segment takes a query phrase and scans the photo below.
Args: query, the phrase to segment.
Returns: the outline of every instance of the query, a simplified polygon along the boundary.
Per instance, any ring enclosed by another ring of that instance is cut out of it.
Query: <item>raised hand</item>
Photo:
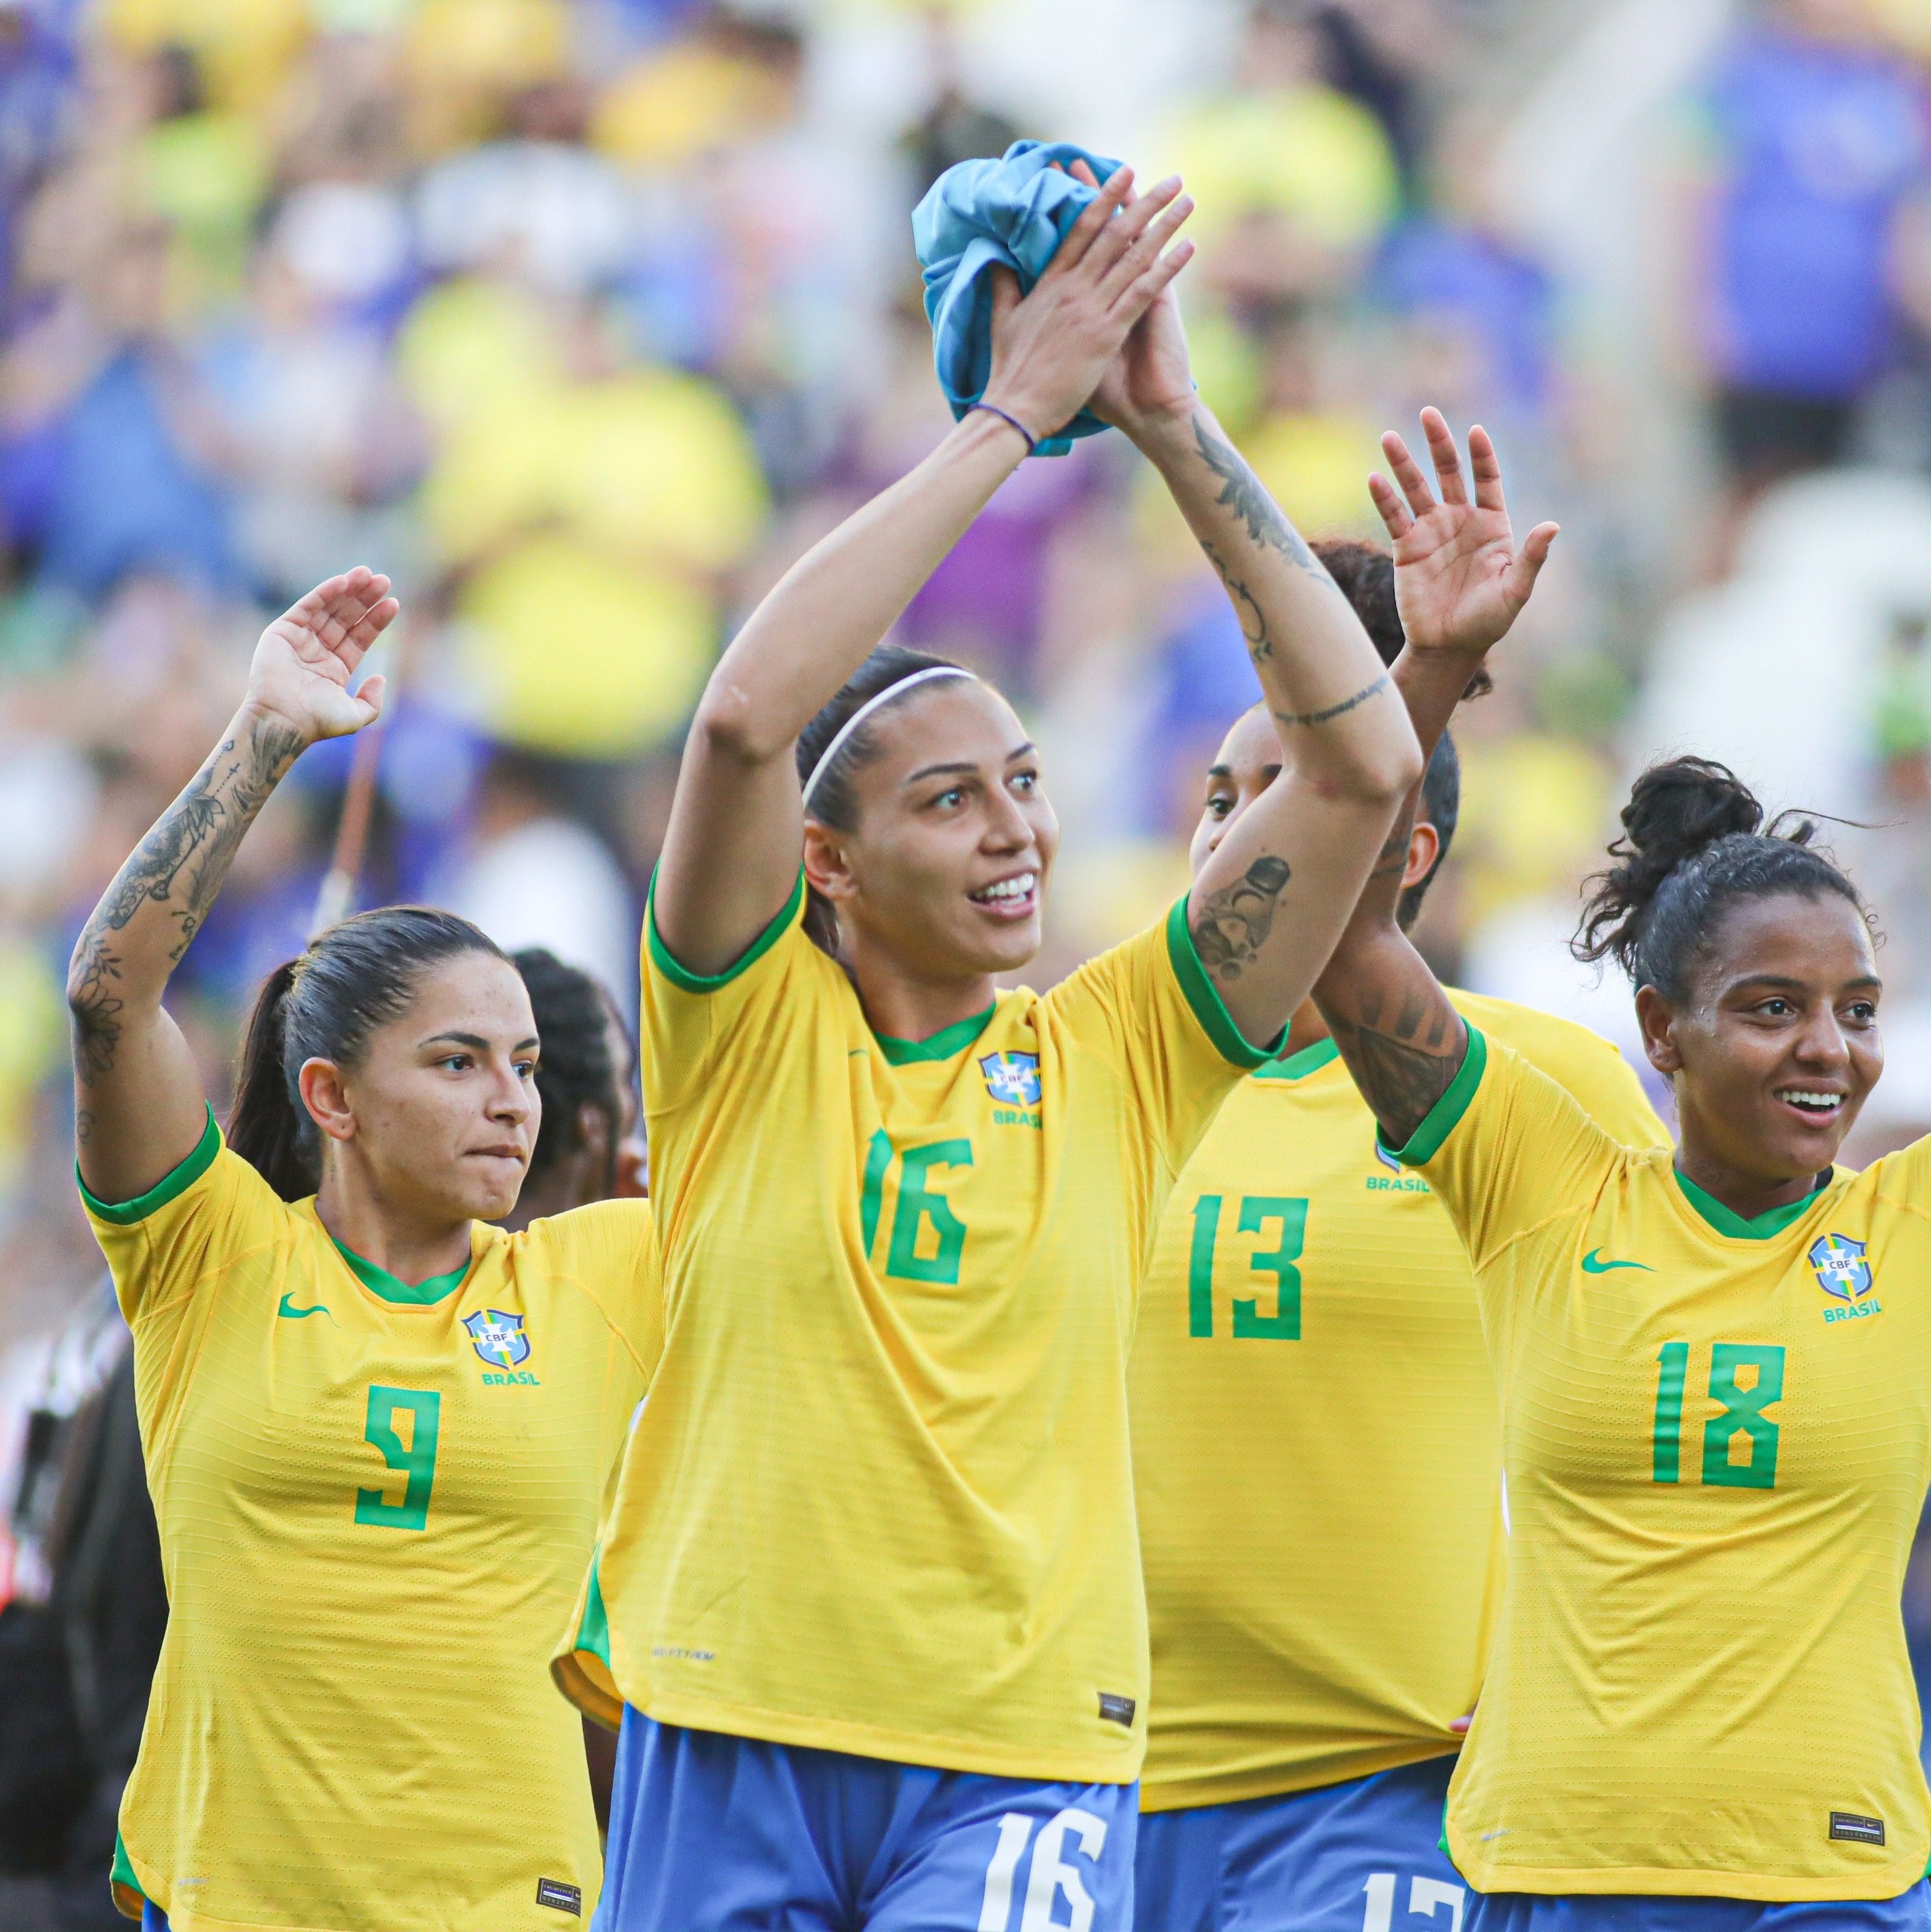
[[[1167,246],[1194,206],[1173,177],[1140,196],[1133,196],[1131,170],[1117,170],[1068,232],[1045,272],[1023,301],[1011,271],[995,270],[993,366],[984,400],[1015,417],[1036,437],[1056,432],[1087,404],[1127,340],[1194,252],[1191,242]]]
[[[1479,425],[1468,433],[1468,455],[1476,491],[1471,504],[1455,440],[1440,410],[1424,409],[1421,418],[1440,491],[1440,500],[1399,434],[1389,431],[1381,442],[1400,491],[1378,472],[1368,478],[1370,493],[1392,542],[1398,605],[1407,642],[1417,650],[1445,650],[1478,656],[1506,634],[1529,598],[1559,529],[1553,522],[1538,524],[1517,548],[1506,507],[1500,468],[1492,441]]]
[[[385,680],[371,676],[353,696],[349,688],[363,656],[399,611],[388,578],[358,566],[317,586],[266,628],[258,642],[250,670],[247,702],[259,711],[269,713],[305,743],[359,731],[380,716]]]
[[[1128,333],[1121,350],[1108,367],[1086,405],[1095,414],[1134,437],[1163,418],[1191,414],[1195,399],[1191,367],[1177,298],[1171,284],[1162,288]],[[1070,171],[1076,178],[1097,188],[1099,184],[1084,159],[1076,160]]]

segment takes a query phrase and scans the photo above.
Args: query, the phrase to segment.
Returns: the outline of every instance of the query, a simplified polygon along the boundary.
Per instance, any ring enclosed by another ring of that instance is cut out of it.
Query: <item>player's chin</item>
[[[975,916],[970,929],[959,935],[962,963],[974,971],[994,974],[1017,970],[1030,963],[1040,951],[1043,941],[1043,922],[1037,908],[1022,920],[994,921]]]
[[[524,1163],[497,1158],[476,1157],[464,1162],[458,1190],[461,1197],[460,1218],[497,1220],[511,1214],[517,1205],[527,1169]]]

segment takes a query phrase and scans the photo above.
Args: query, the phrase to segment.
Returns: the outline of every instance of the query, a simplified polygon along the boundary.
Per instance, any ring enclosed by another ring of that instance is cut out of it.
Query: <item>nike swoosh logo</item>
[[[279,1316],[284,1318],[300,1319],[318,1312],[328,1316],[332,1323],[335,1318],[324,1304],[315,1304],[308,1307],[299,1308],[293,1305],[291,1295],[285,1293],[281,1300],[278,1312]]]
[[[1619,1269],[1637,1269],[1644,1271],[1655,1271],[1649,1264],[1626,1260],[1603,1260],[1600,1258],[1602,1251],[1599,1248],[1585,1255],[1581,1262],[1582,1270],[1586,1273],[1598,1274]]]

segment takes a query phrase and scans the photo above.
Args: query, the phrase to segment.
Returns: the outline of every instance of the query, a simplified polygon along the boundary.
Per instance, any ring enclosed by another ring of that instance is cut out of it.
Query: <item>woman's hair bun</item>
[[[1815,824],[1801,818],[1786,832],[1787,814],[1767,827],[1761,802],[1732,770],[1714,760],[1685,756],[1653,766],[1638,777],[1620,816],[1623,832],[1608,850],[1614,865],[1593,878],[1572,951],[1591,962],[1614,957],[1638,986],[1653,985],[1673,1000],[1685,996],[1694,966],[1711,943],[1716,926],[1727,907],[1738,899],[1788,892],[1812,898],[1833,893],[1863,910],[1854,888],[1827,857],[1810,848]]]
[[[1713,760],[1683,756],[1649,768],[1638,777],[1620,816],[1625,836],[1611,848],[1612,854],[1660,877],[1687,858],[1732,834],[1756,832],[1763,825],[1764,810],[1754,794],[1727,766]]]

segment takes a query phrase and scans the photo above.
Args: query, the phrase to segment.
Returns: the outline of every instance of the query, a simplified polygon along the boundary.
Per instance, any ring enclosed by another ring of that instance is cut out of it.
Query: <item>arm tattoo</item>
[[[1375,863],[1368,876],[1371,882],[1405,874],[1412,833],[1412,819],[1405,819],[1382,844]]]
[[[1279,899],[1292,877],[1287,862],[1277,856],[1264,854],[1254,860],[1239,881],[1207,896],[1193,911],[1191,932],[1197,954],[1210,976],[1231,981],[1238,979],[1244,967],[1255,960],[1268,938]]]
[[[1389,688],[1391,680],[1385,673],[1368,686],[1335,705],[1320,711],[1304,714],[1293,714],[1275,712],[1272,714],[1277,722],[1286,726],[1315,726],[1327,723],[1348,712]]]
[[[1233,574],[1215,546],[1203,540],[1202,548],[1213,566],[1235,604],[1236,610],[1251,659],[1257,663],[1272,656],[1274,648],[1263,610],[1246,581]]]
[[[176,929],[165,957],[170,965],[181,958],[214,902],[239,844],[263,802],[303,747],[300,736],[284,727],[264,722],[254,726],[244,746],[233,738],[224,742],[123,866],[83,930],[70,973],[69,1002],[74,1020],[76,1073],[86,1085],[112,1072],[122,1030],[121,987],[126,952],[111,950],[110,934],[125,930],[146,904],[161,906]]]
[[[1452,1082],[1464,1055],[1444,1049],[1449,1039],[1453,1011],[1439,996],[1433,1002],[1413,997],[1406,1000],[1391,1029],[1383,1030],[1372,1024],[1380,1012],[1349,1020],[1329,1012],[1327,1017],[1362,1093],[1385,1132],[1401,1144],[1410,1139]]]
[[[1247,463],[1224,440],[1209,434],[1197,416],[1194,424],[1197,444],[1204,463],[1224,485],[1216,501],[1221,506],[1230,508],[1245,522],[1250,539],[1274,550],[1302,570],[1332,583],[1327,572],[1280,511]]]

